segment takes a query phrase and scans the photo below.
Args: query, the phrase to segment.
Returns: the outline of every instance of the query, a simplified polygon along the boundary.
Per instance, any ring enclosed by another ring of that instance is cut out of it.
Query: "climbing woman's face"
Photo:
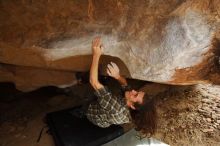
[[[137,103],[142,104],[144,95],[145,95],[145,92],[141,91],[132,90],[130,91],[126,91],[125,94],[126,104],[133,109],[133,107],[132,107],[134,103]]]

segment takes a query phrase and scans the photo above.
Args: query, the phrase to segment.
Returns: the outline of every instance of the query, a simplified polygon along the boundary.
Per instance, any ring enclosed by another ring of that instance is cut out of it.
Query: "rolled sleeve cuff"
[[[100,97],[108,93],[109,91],[107,87],[105,85],[104,87],[99,89],[94,92],[95,95],[99,97]]]

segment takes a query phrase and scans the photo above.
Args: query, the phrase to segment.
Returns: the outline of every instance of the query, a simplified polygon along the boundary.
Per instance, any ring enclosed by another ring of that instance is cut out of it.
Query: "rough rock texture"
[[[128,77],[161,83],[183,85],[209,82],[220,84],[219,68],[220,42],[220,0],[171,0],[167,1],[159,0],[139,0],[135,1],[131,0],[65,0],[61,2],[60,0],[46,1],[42,0],[34,1],[24,0],[20,1],[10,0],[0,0],[0,61],[1,63],[42,68],[50,70],[75,71],[88,71],[91,61],[91,42],[94,37],[98,35],[102,36],[104,47],[104,58],[110,56],[116,57],[122,69],[122,73]]]

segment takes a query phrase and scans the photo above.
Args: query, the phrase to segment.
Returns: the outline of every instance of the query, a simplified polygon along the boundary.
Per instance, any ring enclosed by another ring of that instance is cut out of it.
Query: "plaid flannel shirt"
[[[96,91],[95,94],[98,97],[96,101],[90,104],[86,113],[87,118],[94,124],[100,127],[104,127],[102,128],[108,127],[113,124],[120,124],[132,122],[131,121],[129,110],[127,106],[126,105],[124,98],[119,96],[118,97],[113,95],[112,94],[108,89],[107,86]]]

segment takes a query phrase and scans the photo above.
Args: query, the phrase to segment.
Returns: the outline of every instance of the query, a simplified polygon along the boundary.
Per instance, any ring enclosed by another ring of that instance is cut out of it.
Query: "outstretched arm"
[[[122,76],[120,75],[120,71],[118,67],[115,63],[111,62],[112,63],[108,64],[107,69],[107,74],[112,77],[116,79],[122,86],[127,86],[128,85],[126,79]]]
[[[93,58],[91,67],[90,72],[90,83],[92,86],[96,91],[104,87],[99,81],[98,78],[98,70],[99,60],[101,56],[102,52],[101,43],[100,37],[98,37],[94,39],[92,43]]]

